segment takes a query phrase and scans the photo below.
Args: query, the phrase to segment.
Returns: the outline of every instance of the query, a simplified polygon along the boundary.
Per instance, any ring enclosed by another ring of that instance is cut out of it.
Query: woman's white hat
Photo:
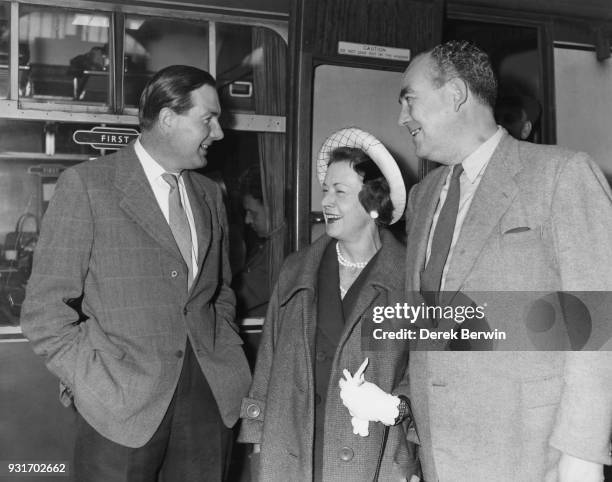
[[[393,205],[392,224],[399,220],[403,214],[406,202],[406,190],[400,170],[393,157],[380,141],[371,134],[355,127],[349,127],[337,131],[328,137],[320,149],[317,164],[317,173],[320,184],[323,185],[332,151],[339,147],[346,147],[359,148],[371,158],[376,164],[389,184],[391,201]]]

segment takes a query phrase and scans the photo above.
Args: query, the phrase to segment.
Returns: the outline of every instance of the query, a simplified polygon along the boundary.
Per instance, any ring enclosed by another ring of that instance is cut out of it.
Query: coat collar
[[[381,234],[382,247],[374,261],[372,269],[368,275],[356,301],[350,312],[345,313],[345,328],[342,337],[339,342],[339,346],[343,345],[348,339],[365,312],[377,299],[382,291],[390,292],[394,290],[402,294],[404,281],[404,259],[406,251],[404,246],[396,240],[391,233],[383,230]],[[386,296],[379,299],[387,302],[393,302],[393,297]]]
[[[280,294],[280,304],[285,304],[299,290],[310,290],[314,294],[319,266],[327,245],[332,242],[332,238],[324,234],[311,245],[295,254],[295,258],[289,263],[283,271],[287,278],[283,277],[279,278],[279,285],[284,290]],[[400,287],[403,281],[403,260],[405,256],[405,249],[401,243],[396,240],[392,234],[385,229],[381,229],[380,233],[382,246],[366,282],[366,286],[375,286],[388,291]]]

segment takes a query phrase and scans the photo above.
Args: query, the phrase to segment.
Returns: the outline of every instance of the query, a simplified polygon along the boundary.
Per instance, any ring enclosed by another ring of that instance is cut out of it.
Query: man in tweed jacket
[[[208,146],[224,136],[218,121],[220,106],[213,78],[206,72],[187,66],[170,66],[155,74],[143,91],[140,106],[141,138],[118,152],[68,169],[61,177],[43,222],[22,316],[22,328],[34,348],[62,383],[64,401],[73,401],[78,413],[74,476],[81,482],[157,481],[160,474],[169,481],[223,480],[231,443],[231,429],[239,415],[240,401],[249,388],[250,373],[233,320],[235,299],[229,287],[230,270],[227,255],[227,223],[219,187],[207,178],[188,170],[204,167]],[[66,301],[82,298],[80,316]],[[177,234],[176,213],[180,211],[181,235]]]

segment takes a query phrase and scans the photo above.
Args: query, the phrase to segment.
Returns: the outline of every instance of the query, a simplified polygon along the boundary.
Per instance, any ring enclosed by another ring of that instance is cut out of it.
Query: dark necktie
[[[428,304],[433,305],[437,305],[443,272],[448,256],[454,232],[458,210],[460,197],[460,176],[463,171],[463,164],[456,164],[453,170],[447,195],[439,215],[433,236],[429,260],[421,276],[421,290]]]
[[[187,216],[182,204],[180,194],[178,182],[178,177],[170,173],[166,173],[161,176],[170,187],[169,198],[169,224],[172,232],[181,254],[188,268],[188,289],[190,288],[193,280],[192,257],[192,243],[191,232]]]

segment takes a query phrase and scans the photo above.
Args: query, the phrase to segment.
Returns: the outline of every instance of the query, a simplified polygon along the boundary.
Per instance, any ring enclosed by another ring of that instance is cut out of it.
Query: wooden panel
[[[439,39],[442,16],[442,3],[436,0],[422,1],[390,0],[313,0],[312,8],[314,24],[313,33],[313,52],[320,55],[329,56],[336,55],[338,41],[343,41],[381,45],[390,47],[409,48],[416,52],[420,52],[434,45]]]

